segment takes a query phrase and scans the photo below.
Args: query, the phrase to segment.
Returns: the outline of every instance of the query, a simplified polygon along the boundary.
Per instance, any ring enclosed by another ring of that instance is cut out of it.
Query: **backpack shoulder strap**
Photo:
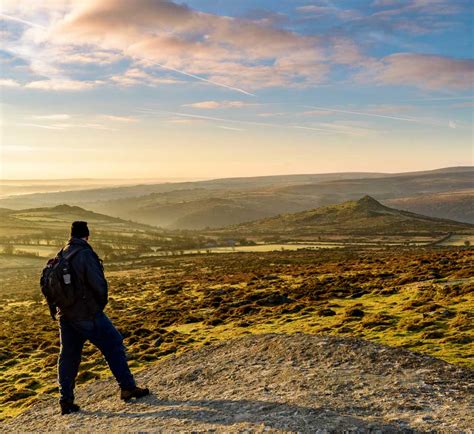
[[[65,254],[64,255],[63,250],[61,250],[61,254],[63,257],[65,259],[69,261],[74,255],[80,251],[85,249],[84,247],[80,246],[70,250]]]

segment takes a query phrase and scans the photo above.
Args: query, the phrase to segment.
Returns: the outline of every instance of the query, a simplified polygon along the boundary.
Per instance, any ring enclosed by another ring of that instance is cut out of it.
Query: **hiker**
[[[74,403],[74,386],[80,363],[83,345],[88,340],[101,351],[120,387],[120,398],[125,401],[149,395],[149,389],[137,387],[127,363],[123,338],[103,311],[108,301],[108,285],[105,278],[101,261],[88,242],[90,232],[85,221],[74,221],[71,228],[71,237],[66,246],[58,253],[58,257],[50,261],[59,261],[59,257],[68,262],[61,262],[62,269],[67,271],[67,275],[61,275],[61,285],[56,285],[59,289],[54,292],[54,279],[45,277],[45,270],[41,281],[43,294],[46,296],[52,318],[56,320],[56,314],[59,314],[60,342],[60,351],[58,363],[58,380],[59,384],[61,415],[79,411],[80,407]],[[62,299],[70,296],[71,301],[67,303]],[[71,286],[71,295],[65,293]],[[43,280],[50,282],[49,286]]]

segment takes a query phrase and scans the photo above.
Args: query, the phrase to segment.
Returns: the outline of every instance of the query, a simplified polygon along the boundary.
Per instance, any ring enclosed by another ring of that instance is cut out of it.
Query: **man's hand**
[[[50,314],[52,319],[55,321],[56,319],[57,309],[55,305],[49,305]]]

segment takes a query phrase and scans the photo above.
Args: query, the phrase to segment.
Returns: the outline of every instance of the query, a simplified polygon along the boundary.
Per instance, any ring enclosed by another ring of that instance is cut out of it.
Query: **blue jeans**
[[[58,379],[60,391],[60,401],[74,401],[74,386],[80,363],[82,351],[84,343],[88,340],[98,348],[104,356],[112,372],[120,387],[126,389],[135,387],[135,380],[129,369],[126,358],[123,342],[123,338],[106,315],[102,312],[90,320],[79,320],[73,321],[67,320],[61,317],[59,322],[60,326],[60,341],[61,345],[58,363]]]

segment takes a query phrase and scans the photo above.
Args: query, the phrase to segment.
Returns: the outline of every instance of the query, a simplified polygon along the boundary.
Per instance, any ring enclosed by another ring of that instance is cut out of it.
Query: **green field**
[[[438,244],[445,246],[461,246],[466,245],[466,241],[469,245],[474,245],[474,235],[470,234],[452,234],[448,239]]]

